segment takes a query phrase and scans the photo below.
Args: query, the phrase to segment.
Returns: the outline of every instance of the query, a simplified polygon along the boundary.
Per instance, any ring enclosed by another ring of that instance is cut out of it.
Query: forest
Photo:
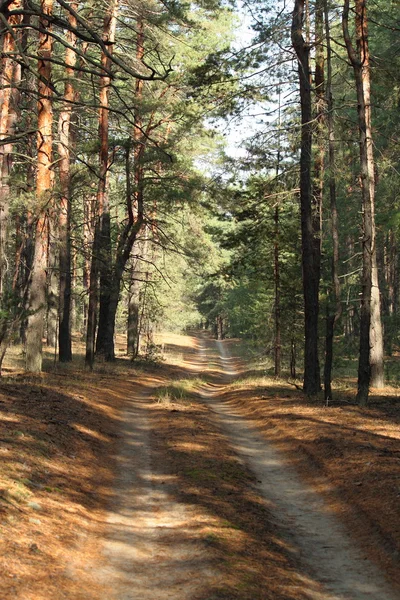
[[[0,599],[29,600],[397,600],[400,596],[400,260],[400,0],[0,0]]]
[[[72,361],[72,338],[76,334],[85,341],[85,364],[90,368],[96,360],[114,361],[116,332],[126,332],[127,354],[132,358],[155,351],[154,333],[160,329],[183,330],[203,325],[220,337],[245,338],[271,359],[275,376],[301,377],[305,394],[316,395],[323,385],[327,402],[332,396],[332,372],[340,368],[358,369],[358,403],[367,404],[369,387],[383,388],[386,376],[394,377],[399,318],[398,201],[399,3],[376,0],[275,2],[251,0],[237,6],[216,0],[189,3],[128,0],[101,2],[6,0],[1,3],[0,224],[0,362],[11,345],[22,344],[28,373],[42,371],[43,347],[53,348],[60,362]]]

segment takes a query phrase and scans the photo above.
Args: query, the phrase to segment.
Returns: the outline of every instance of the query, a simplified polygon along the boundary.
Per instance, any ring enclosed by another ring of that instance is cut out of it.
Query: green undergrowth
[[[158,403],[183,403],[191,401],[198,393],[200,388],[206,384],[201,378],[195,377],[197,378],[188,378],[176,380],[171,382],[167,385],[158,387],[155,393],[155,398]]]

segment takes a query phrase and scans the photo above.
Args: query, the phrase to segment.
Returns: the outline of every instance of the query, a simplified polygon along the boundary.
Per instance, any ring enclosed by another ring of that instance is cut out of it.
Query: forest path
[[[185,377],[195,379],[200,377],[195,405],[205,405],[210,421],[220,430],[229,454],[245,472],[248,467],[255,477],[255,486],[261,498],[266,504],[274,522],[272,531],[282,548],[287,548],[295,562],[291,565],[267,560],[261,565],[253,563],[256,579],[263,570],[268,574],[269,582],[260,582],[261,590],[258,596],[249,595],[246,580],[248,572],[238,573],[237,585],[233,584],[224,591],[227,580],[224,559],[216,559],[215,548],[223,546],[221,537],[204,534],[217,518],[217,505],[205,497],[200,483],[198,501],[187,486],[203,471],[195,464],[179,464],[175,470],[168,463],[167,453],[178,455],[191,444],[191,453],[197,444],[203,455],[207,454],[206,440],[215,440],[216,432],[206,428],[188,432],[179,420],[185,416],[185,408],[166,407],[167,434],[163,445],[157,446],[158,426],[157,405],[154,396],[161,383],[157,380],[134,392],[128,401],[123,419],[124,424],[114,502],[108,516],[108,531],[104,546],[104,563],[94,574],[108,590],[103,600],[247,600],[255,598],[285,600],[398,600],[398,593],[392,590],[378,570],[349,539],[318,494],[303,482],[280,454],[259,431],[229,404],[228,384],[237,376],[234,361],[228,354],[226,344],[201,336],[192,339],[193,349],[185,357],[173,377],[182,376],[179,370],[183,368]],[[224,471],[209,473],[209,479],[221,488],[224,484]],[[226,562],[231,572],[244,562],[234,563],[232,556],[226,555]],[[178,430],[183,442],[180,446],[173,443],[171,436]],[[230,535],[240,532],[241,545],[245,539],[237,526],[239,516]],[[262,513],[254,512],[254,517],[262,530]],[[236,510],[247,511],[247,504],[241,502],[242,495]],[[235,501],[234,495],[222,499],[229,505]],[[257,548],[258,538],[252,534]]]
[[[103,552],[104,558],[103,566],[94,573],[106,590],[101,600],[190,600],[201,597],[202,591],[212,586],[216,576],[200,534],[202,520],[197,511],[176,499],[174,477],[164,473],[162,458],[152,450],[150,436],[155,427],[151,408],[154,403],[154,395],[160,382],[140,392],[136,391],[128,401],[123,418],[124,425],[113,506],[108,515],[108,524]]]
[[[395,600],[399,598],[398,592],[392,589],[378,570],[351,541],[341,525],[329,510],[321,496],[299,478],[297,474],[268,440],[257,431],[253,425],[245,420],[229,405],[229,401],[221,401],[221,389],[203,389],[202,397],[215,412],[233,448],[255,474],[262,494],[272,507],[272,513],[290,545],[295,548],[300,561],[304,563],[315,580],[323,586],[323,592],[316,592],[313,586],[307,590],[307,580],[304,581],[303,591],[309,598],[325,600]],[[225,381],[230,382],[236,374],[234,362],[223,342],[210,340],[206,336],[198,342],[201,361],[200,369],[204,371],[212,358],[214,365],[219,362],[225,375]]]

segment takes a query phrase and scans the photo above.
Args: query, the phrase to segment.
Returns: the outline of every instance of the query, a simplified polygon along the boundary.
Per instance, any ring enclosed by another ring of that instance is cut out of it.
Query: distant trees
[[[0,317],[7,340],[26,336],[26,368],[36,373],[42,369],[42,347],[45,336],[52,345],[57,329],[59,360],[68,362],[72,357],[72,318],[86,326],[86,363],[92,367],[96,352],[107,360],[114,360],[114,331],[122,287],[127,279],[138,236],[142,231],[155,242],[159,224],[158,207],[165,211],[184,196],[187,203],[193,194],[189,181],[197,176],[193,164],[196,155],[204,151],[200,147],[186,153],[186,165],[180,158],[186,141],[195,130],[200,143],[207,132],[201,121],[216,103],[208,96],[205,102],[193,92],[197,82],[196,70],[211,53],[222,50],[229,42],[214,32],[229,32],[230,11],[215,4],[210,7],[114,0],[106,5],[59,0],[42,0],[36,3],[16,0],[2,3],[2,54],[0,74],[1,111],[0,226],[0,288],[4,310]],[[11,280],[21,291],[19,299],[7,300],[6,281],[13,263],[17,271]],[[15,225],[19,229],[11,234],[19,246],[13,254],[7,231]],[[20,332],[9,310],[17,304],[19,312]]]
[[[297,235],[301,234],[303,310],[297,305],[296,323],[304,319],[304,391],[311,395],[319,392],[322,318],[326,324],[324,383],[326,402],[332,399],[332,374],[344,356],[359,357],[358,403],[366,404],[370,385],[379,388],[384,384],[384,349],[393,350],[393,338],[399,341],[394,324],[398,322],[398,255],[395,250],[399,234],[394,186],[398,162],[395,152],[399,121],[396,109],[398,98],[391,88],[398,85],[397,59],[390,59],[390,51],[400,20],[399,8],[382,2],[346,1],[339,6],[324,0],[294,0],[292,4],[276,7],[270,2],[252,4],[256,33],[253,45],[239,52],[235,59],[244,61],[253,74],[247,75],[247,89],[251,80],[256,100],[251,104],[260,126],[247,142],[249,152],[233,178],[245,181],[239,189],[226,189],[233,199],[228,210],[232,220],[232,232],[220,242],[232,253],[222,272],[232,273],[231,288],[225,296],[221,309],[225,309],[227,329],[232,333],[240,331],[263,340],[274,358],[274,372],[279,372],[280,347],[286,368],[293,364],[291,349],[300,347],[301,339],[279,328],[279,324],[289,320],[288,298],[299,297],[299,278],[294,277],[288,289],[283,282],[290,269],[284,257],[287,242],[284,233],[288,226],[285,202],[292,198],[291,190],[299,188],[300,214]],[[280,197],[268,230],[264,228],[266,201],[260,192],[252,205],[254,176],[279,188]],[[281,168],[274,181],[276,146],[278,136]],[[251,263],[257,265],[253,273],[244,248],[251,250],[257,256]],[[248,310],[243,312],[238,326],[238,307],[243,298]],[[236,205],[238,195],[249,199],[239,209]],[[264,280],[264,297],[260,298],[257,287]],[[262,253],[272,242],[275,248],[266,255]],[[264,275],[273,268],[274,280]],[[236,297],[237,306],[229,305],[231,297]],[[299,109],[292,108],[295,93]],[[271,332],[272,314],[276,333]],[[250,299],[258,299],[257,310]],[[275,115],[284,114],[284,123]],[[297,171],[298,181],[290,177]],[[248,244],[242,241],[247,234]]]
[[[176,323],[177,313],[187,322],[198,319],[193,302],[216,335],[244,335],[262,341],[273,359],[276,377],[288,368],[293,377],[304,358],[304,392],[310,396],[320,392],[320,362],[325,349],[324,384],[326,401],[332,400],[332,377],[341,355],[359,356],[358,402],[367,403],[369,386],[380,387],[384,382],[383,354],[396,348],[400,318],[398,163],[398,116],[399,59],[391,52],[400,24],[400,8],[393,3],[346,0],[339,6],[324,0],[296,0],[283,6],[253,1],[255,44],[229,52],[233,12],[215,3],[188,5],[115,0],[105,4],[59,0],[10,0],[1,4],[0,119],[0,361],[12,339],[26,343],[26,367],[33,372],[41,371],[43,339],[53,345],[57,332],[59,360],[72,359],[72,331],[80,330],[86,339],[86,364],[91,367],[96,356],[113,361],[116,326],[128,331],[127,350],[132,359],[138,354],[140,333],[146,332],[149,349],[156,320]],[[210,131],[212,118],[230,116],[236,124],[246,110],[250,115],[238,129],[257,127],[247,141],[247,157],[222,163],[218,134]],[[214,156],[202,174],[198,157]],[[175,310],[171,306],[174,285],[179,292]],[[326,327],[325,345],[320,338],[324,319]],[[164,258],[175,255],[172,267]]]
[[[304,392],[315,395],[319,388],[318,335],[318,322],[322,203],[325,121],[323,26],[323,14],[328,25],[327,34],[327,45],[331,70],[331,43],[327,3],[320,0],[314,2],[315,40],[315,110],[317,149],[315,153],[314,174],[311,169],[313,120],[312,105],[310,59],[311,45],[303,34],[306,21],[306,12],[311,7],[301,0],[295,0],[292,23],[292,42],[299,64],[300,100],[302,118],[300,166],[300,195],[302,211],[303,282],[305,301],[305,323]],[[383,387],[383,340],[380,313],[380,299],[376,252],[375,213],[375,170],[372,134],[370,58],[369,54],[367,4],[364,0],[356,0],[354,6],[355,20],[356,50],[352,43],[349,28],[350,0],[345,0],[342,17],[344,39],[349,59],[354,71],[356,87],[360,138],[360,160],[363,215],[362,230],[363,266],[360,323],[360,346],[358,380],[358,402],[366,405],[370,383],[377,387]],[[331,357],[331,346],[328,340],[325,375],[326,397],[331,397],[329,374]],[[334,225],[333,233],[334,251],[334,278],[335,297],[339,292],[337,273],[337,256],[338,252]],[[330,189],[334,224],[337,218],[336,203],[333,197],[333,183],[331,174]],[[331,119],[328,123],[328,135],[331,139],[330,158],[334,149],[332,143],[333,126]],[[334,319],[341,313],[337,308]],[[314,193],[312,198],[312,181]]]

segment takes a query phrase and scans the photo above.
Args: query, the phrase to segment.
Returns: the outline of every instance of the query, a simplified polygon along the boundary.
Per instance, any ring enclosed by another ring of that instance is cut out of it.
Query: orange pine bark
[[[0,81],[0,139],[3,140],[14,133],[17,119],[18,89],[21,77],[21,66],[13,59],[12,55],[16,47],[14,34],[9,30],[4,35],[3,39]],[[6,253],[6,248],[8,236],[9,198],[10,191],[9,180],[12,163],[13,144],[9,143],[0,146],[0,293],[3,293],[4,283],[7,268]],[[10,29],[19,24],[22,18],[20,15],[11,15],[8,20]],[[22,0],[14,0],[9,7],[10,12],[22,8]]]
[[[372,130],[370,80],[370,57],[368,43],[368,28],[367,5],[366,0],[355,0],[355,10],[356,48],[354,48],[349,31],[350,0],[345,0],[344,4],[342,21],[344,38],[349,58],[354,70],[358,105],[358,115],[360,142],[360,161],[363,222],[362,226],[363,234],[362,244],[363,254],[362,290],[360,320],[360,345],[358,375],[358,391],[357,398],[360,405],[367,405],[371,378],[371,366],[374,365],[374,372],[375,384],[383,385],[383,348],[380,315],[380,303],[377,276],[376,250],[375,211],[375,181]]]
[[[69,45],[66,49],[65,57],[66,71],[66,80],[64,88],[64,97],[65,103],[59,117],[58,128],[59,144],[58,142],[60,191],[59,226],[60,253],[59,257],[60,263],[60,270],[59,329],[59,359],[63,362],[70,361],[72,357],[70,326],[71,302],[71,286],[72,282],[71,267],[70,212],[71,208],[70,177],[70,130],[72,109],[75,98],[75,91],[73,83],[74,69],[76,62],[76,54],[74,50],[76,43],[76,35],[70,30],[66,35]],[[69,21],[71,29],[76,28],[77,22],[75,15],[70,14]],[[72,2],[71,7],[75,13],[78,9],[78,2]]]
[[[42,14],[40,20],[42,30],[39,35],[38,56],[38,71],[39,75],[38,86],[38,118],[36,194],[38,203],[34,257],[31,281],[30,298],[30,310],[31,314],[28,321],[26,349],[26,370],[39,373],[42,369],[42,343],[44,331],[47,277],[49,224],[48,211],[51,198],[52,178],[52,125],[53,121],[51,75],[51,61],[53,45],[52,38],[49,34],[50,26],[47,16],[51,16],[53,8],[53,0],[41,0],[40,6]]]
[[[111,79],[108,74],[111,66],[111,59],[103,51],[101,59],[103,74],[100,79],[99,135],[100,146],[99,157],[99,181],[96,200],[96,217],[90,278],[86,347],[86,354],[85,361],[88,366],[92,367],[94,359],[95,339],[99,290],[98,289],[98,281],[100,266],[100,258],[99,254],[103,252],[104,240],[107,235],[106,230],[110,220],[107,190],[107,183],[109,152],[109,96]],[[115,40],[117,17],[119,6],[119,0],[113,0],[105,17],[103,29],[103,40],[108,42],[109,55],[112,51],[112,45]],[[104,262],[106,257],[102,256]]]

